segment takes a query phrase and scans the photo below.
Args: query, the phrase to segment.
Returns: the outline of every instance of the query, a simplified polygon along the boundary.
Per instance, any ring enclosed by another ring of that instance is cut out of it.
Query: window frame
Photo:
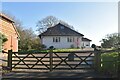
[[[53,37],[53,42],[57,43],[60,42],[60,37]]]
[[[74,37],[67,37],[67,42],[74,42]]]

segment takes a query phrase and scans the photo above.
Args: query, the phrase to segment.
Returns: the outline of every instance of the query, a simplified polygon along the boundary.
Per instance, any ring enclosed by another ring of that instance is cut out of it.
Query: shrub
[[[104,54],[101,55],[102,65],[101,69],[105,72],[110,72],[108,73],[115,74],[117,72],[118,64],[118,53],[116,52],[112,52],[114,53]]]
[[[82,46],[81,49],[84,49],[85,47],[86,46]]]
[[[54,49],[54,46],[50,46],[49,49]]]
[[[47,48],[46,47],[46,45],[42,44],[41,47],[43,49]]]
[[[5,35],[4,35],[0,33],[0,39],[2,39],[2,43],[6,42],[8,40]]]
[[[96,48],[96,45],[94,44],[91,45],[92,48]]]
[[[71,48],[75,48],[73,44],[69,47]]]

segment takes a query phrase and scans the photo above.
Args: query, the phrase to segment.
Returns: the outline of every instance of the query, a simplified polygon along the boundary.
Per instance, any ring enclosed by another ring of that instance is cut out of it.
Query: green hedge
[[[31,53],[40,53],[45,52],[46,53],[50,51],[51,50],[26,50],[28,51],[24,50],[19,50],[18,53],[22,54],[26,53],[24,54]],[[53,52],[66,52],[67,51],[68,52],[80,50],[81,49],[54,49]]]
[[[111,53],[105,53],[101,55],[101,59],[102,63],[101,67],[102,71],[107,72],[114,74],[117,72],[118,68],[118,52],[115,52]]]

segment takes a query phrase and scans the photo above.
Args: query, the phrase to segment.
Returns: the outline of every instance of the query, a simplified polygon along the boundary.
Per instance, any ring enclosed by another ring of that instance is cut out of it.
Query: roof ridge
[[[93,41],[85,37],[82,37],[82,40],[85,41]]]
[[[6,15],[7,14],[0,13],[0,16],[3,18],[12,22],[14,22],[11,18]]]
[[[84,35],[74,30],[69,27],[66,26],[66,25],[59,23],[49,28],[44,32],[39,35],[40,37],[41,35],[48,36],[84,36]],[[60,28],[61,25],[65,27],[64,29]]]
[[[65,26],[65,27],[70,29],[75,32],[84,36],[84,35],[75,30],[71,29],[71,28],[66,26],[66,25],[59,23],[64,26]]]

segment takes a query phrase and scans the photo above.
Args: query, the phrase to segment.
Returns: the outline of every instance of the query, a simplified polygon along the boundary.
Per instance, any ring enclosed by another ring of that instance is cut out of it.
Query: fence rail
[[[21,52],[23,53],[17,52],[12,52],[10,49],[8,52],[8,68],[9,66],[11,70],[15,70],[20,69],[25,70],[23,69],[32,70],[47,70],[51,71],[56,70],[94,70],[99,72],[100,71],[103,64],[101,57],[101,54],[110,54],[112,52],[119,52],[120,50],[102,50],[86,51],[73,51],[55,52],[52,50],[51,50],[48,52],[37,52],[39,51],[31,52]],[[110,61],[105,61],[108,62]]]
[[[70,51],[66,52],[54,52],[51,50],[48,52],[28,52],[28,54],[24,53],[26,54],[22,53],[9,51],[9,56],[8,54],[9,61],[8,66],[11,67],[11,71],[13,69],[35,69],[48,70],[52,71],[53,70],[62,70],[60,69],[64,70],[83,69],[94,69],[94,55],[93,51],[76,51],[68,52]]]

